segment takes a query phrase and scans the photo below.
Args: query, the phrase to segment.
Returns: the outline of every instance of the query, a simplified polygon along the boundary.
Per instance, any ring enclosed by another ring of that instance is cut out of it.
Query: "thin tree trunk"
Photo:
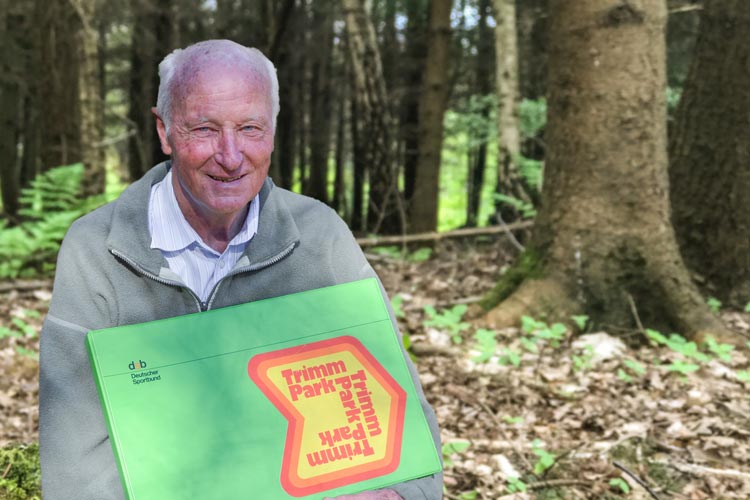
[[[517,38],[518,52],[519,90],[521,97],[534,100],[545,97],[546,91],[547,67],[547,26],[549,7],[549,0],[515,0],[518,37]]]
[[[438,217],[439,180],[443,133],[443,118],[447,102],[449,86],[450,16],[453,0],[432,0],[430,12],[429,31],[430,36],[427,54],[423,93],[420,102],[420,112],[419,157],[416,169],[416,181],[414,194],[410,202],[409,232],[424,232],[436,230]]]
[[[96,0],[69,0],[75,9],[78,18],[76,35],[78,54],[78,87],[80,103],[80,131],[81,157],[86,173],[84,180],[84,192],[88,195],[98,194],[104,192],[106,182],[105,157],[102,143],[103,137],[103,104],[101,100],[102,91],[99,70],[99,33],[97,27],[94,23],[96,19]]]
[[[368,170],[367,167],[362,124],[358,118],[359,114],[359,107],[356,96],[352,95],[350,99],[351,110],[349,114],[351,121],[350,127],[352,139],[353,175],[353,197],[351,221],[351,227],[354,231],[365,232],[366,212],[364,208],[364,202],[365,196],[364,189]]]
[[[80,144],[79,69],[74,30],[78,21],[70,0],[36,0],[36,17],[38,21],[41,35],[41,53],[40,64],[47,74],[40,80],[40,108],[44,113],[45,118],[40,137],[40,152],[42,168],[47,169],[61,165],[79,162],[82,158]]]
[[[495,33],[496,47],[496,81],[498,100],[497,119],[498,137],[497,182],[496,193],[511,196],[522,201],[529,201],[529,197],[524,191],[517,165],[517,159],[520,153],[519,115],[518,113],[519,83],[515,0],[494,0],[494,7],[496,23]],[[496,214],[501,221],[508,222],[515,220],[519,215],[515,209],[498,202],[496,206]]]
[[[491,65],[489,61],[493,60],[493,34],[487,22],[491,7],[491,0],[479,0],[479,13],[477,49],[477,57],[475,62],[476,88],[477,94],[482,98],[492,93]],[[467,206],[466,227],[473,227],[477,225],[485,173],[487,153],[487,146],[486,133],[480,138],[478,146],[472,151],[467,178]],[[483,121],[487,122],[490,115],[490,106],[485,101],[480,112]]]
[[[6,0],[0,0],[0,45],[5,48],[0,57],[0,68],[4,69],[0,75],[0,160],[0,184],[2,200],[2,212],[12,220],[16,215],[19,207],[20,181],[17,150],[22,105],[21,94],[22,71],[23,65],[15,30],[20,26],[17,17],[10,14],[10,2]]]
[[[158,80],[157,70],[155,29],[156,23],[156,12],[151,3],[143,0],[131,0],[131,7],[133,18],[130,58],[131,65],[129,87],[129,108],[128,112],[129,126],[133,128],[134,134],[128,140],[128,168],[130,180],[134,181],[140,178],[153,164],[153,154],[156,138],[154,120],[150,110],[157,103],[153,100],[157,93],[153,86]]]
[[[293,9],[289,11],[289,19],[284,22],[290,25],[289,36],[274,43],[272,39],[279,23],[274,6],[271,2],[264,3],[269,26],[268,31],[269,58],[276,64],[279,83],[280,103],[280,111],[277,118],[276,135],[276,145],[272,160],[272,169],[274,178],[280,186],[286,189],[291,189],[293,185],[296,145],[298,137],[299,125],[295,117],[299,107],[298,94],[295,83],[295,77],[298,73],[298,58],[303,55],[296,49],[304,45],[300,37],[304,30],[297,28],[301,23],[302,11]],[[288,2],[284,3],[283,7],[287,6]]]
[[[310,123],[315,125],[310,128],[310,181],[308,195],[328,204],[328,161],[330,149],[330,140],[332,121],[331,96],[332,56],[334,37],[332,4],[324,5],[316,2],[313,6],[313,17],[314,35],[317,45],[312,63],[310,101]]]
[[[400,134],[403,145],[404,195],[407,205],[411,200],[415,191],[416,173],[416,167],[419,155],[419,100],[421,93],[427,46],[427,18],[425,14],[427,10],[420,1],[413,0],[407,3],[407,13],[408,19],[406,31],[405,67],[403,68],[404,92],[401,105]]]
[[[340,85],[337,101],[337,122],[335,153],[335,173],[333,199],[332,207],[340,214],[344,220],[349,220],[347,212],[345,190],[345,164],[346,116],[346,105],[348,98],[345,85]]]
[[[636,328],[635,308],[643,325],[699,338],[708,332],[722,339],[732,335],[710,311],[696,289],[680,257],[669,214],[666,143],[665,64],[664,28],[667,14],[663,2],[644,2],[636,6],[616,0],[552,0],[550,17],[549,118],[547,129],[547,154],[542,206],[535,222],[531,245],[522,259],[527,278],[509,297],[501,282],[493,299],[506,299],[488,315],[488,322],[496,326],[517,320],[520,314],[549,313],[549,318],[566,318],[581,311],[589,315],[596,326]]]

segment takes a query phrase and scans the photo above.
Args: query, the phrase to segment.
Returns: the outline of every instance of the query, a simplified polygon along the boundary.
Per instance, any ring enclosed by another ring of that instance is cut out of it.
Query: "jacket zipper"
[[[275,264],[280,261],[291,253],[296,245],[295,241],[278,254],[270,259],[263,262],[241,268],[231,272],[222,278],[214,287],[209,296],[208,302],[205,310],[210,310],[217,293],[222,283],[228,278],[242,273],[256,271]]]
[[[222,282],[229,277],[237,275],[242,273],[255,271],[275,264],[290,254],[296,245],[295,241],[274,257],[266,261],[241,268],[229,273],[216,284],[209,295],[209,300],[205,303],[189,288],[182,283],[165,279],[153,274],[145,269],[137,263],[114,249],[110,249],[111,253],[125,262],[134,269],[143,275],[159,283],[170,286],[175,286],[187,290],[196,302],[198,312],[210,310],[217,292]]]
[[[141,274],[159,283],[170,286],[173,286],[186,289],[195,300],[197,307],[199,313],[205,310],[204,305],[193,291],[182,283],[164,279],[148,271],[131,259],[119,252],[110,248],[110,252],[117,257],[124,261],[135,270]]]

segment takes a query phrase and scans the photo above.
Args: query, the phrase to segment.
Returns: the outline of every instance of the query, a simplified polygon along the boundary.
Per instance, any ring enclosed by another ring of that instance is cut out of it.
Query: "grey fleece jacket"
[[[45,500],[121,500],[124,496],[84,344],[85,335],[89,330],[144,322],[238,304],[375,276],[344,222],[329,208],[320,202],[276,187],[267,179],[260,193],[261,208],[258,231],[233,270],[215,286],[206,303],[202,303],[168,267],[159,250],[150,248],[148,225],[148,207],[151,186],[163,179],[170,165],[167,161],[151,169],[144,177],[127,188],[117,200],[77,220],[68,231],[59,253],[53,295],[41,336],[40,385],[40,450],[42,470],[42,489]],[[438,474],[392,486],[405,500],[442,498],[442,476]],[[413,365],[405,355],[438,449],[439,437],[435,416],[425,399]],[[410,459],[406,449],[402,459]]]

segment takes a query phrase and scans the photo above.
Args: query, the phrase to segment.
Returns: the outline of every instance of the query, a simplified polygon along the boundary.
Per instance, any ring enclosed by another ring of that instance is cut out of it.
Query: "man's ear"
[[[171,155],[172,149],[169,144],[167,135],[166,131],[166,127],[161,117],[158,115],[156,107],[152,107],[151,111],[155,118],[156,122],[156,127],[160,142],[162,152],[166,155]]]

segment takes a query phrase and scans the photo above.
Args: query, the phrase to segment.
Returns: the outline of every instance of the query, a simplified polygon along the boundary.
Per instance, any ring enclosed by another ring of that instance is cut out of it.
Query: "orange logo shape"
[[[281,471],[281,485],[291,496],[304,496],[384,475],[396,470],[399,466],[405,413],[406,393],[358,340],[350,336],[344,336],[253,356],[248,364],[249,376],[289,422]]]

